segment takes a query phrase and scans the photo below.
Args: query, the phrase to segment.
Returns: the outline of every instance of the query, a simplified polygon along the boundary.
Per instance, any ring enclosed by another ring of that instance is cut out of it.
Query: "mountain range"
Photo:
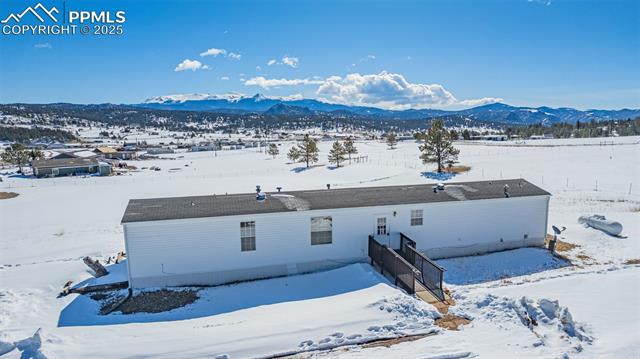
[[[313,99],[295,98],[281,98],[267,97],[261,94],[248,96],[232,93],[224,95],[194,94],[161,96],[148,99],[144,102],[131,106],[153,109],[195,111],[244,113],[249,112],[264,113],[270,115],[309,116],[320,113],[329,114],[335,117],[346,116],[358,116],[382,120],[422,120],[441,116],[458,115],[476,121],[510,124],[520,124],[524,125],[541,123],[547,125],[555,123],[569,123],[597,121],[618,120],[640,117],[640,109],[602,110],[595,109],[579,110],[571,108],[531,107],[520,107],[499,103],[489,104],[461,110],[418,109],[398,110],[388,110],[374,107],[342,105],[325,102]]]

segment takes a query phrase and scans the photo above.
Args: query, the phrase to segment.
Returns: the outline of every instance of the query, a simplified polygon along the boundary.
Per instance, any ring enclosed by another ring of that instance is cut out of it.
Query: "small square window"
[[[241,251],[255,251],[256,249],[255,221],[250,221],[248,222],[241,222],[240,225]]]
[[[322,217],[311,217],[311,245],[315,245],[328,244],[332,243],[332,217],[328,216]]]
[[[411,210],[411,216],[410,225],[413,226],[419,226],[423,225],[423,212],[422,208],[417,210]]]

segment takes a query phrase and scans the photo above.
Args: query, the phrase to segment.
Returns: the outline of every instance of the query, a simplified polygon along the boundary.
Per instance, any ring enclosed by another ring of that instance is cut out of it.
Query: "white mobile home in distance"
[[[509,180],[451,183],[438,190],[431,185],[415,185],[299,191],[267,194],[265,200],[257,200],[256,193],[130,200],[122,220],[128,261],[129,284],[134,288],[158,286],[211,285],[315,271],[368,260],[368,236],[373,235],[376,241],[398,249],[400,232],[415,241],[417,249],[432,258],[438,258],[476,254],[526,246],[543,246],[547,225],[549,193],[525,180]]]

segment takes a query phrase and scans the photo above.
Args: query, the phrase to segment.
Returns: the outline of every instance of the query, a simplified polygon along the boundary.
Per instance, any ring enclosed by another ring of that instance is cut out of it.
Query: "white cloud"
[[[299,61],[298,57],[293,57],[286,55],[282,57],[281,61],[279,61],[275,59],[271,59],[267,62],[267,66],[280,65],[285,65],[293,68],[297,68]]]
[[[492,98],[458,101],[452,93],[439,84],[430,84],[412,83],[406,80],[403,75],[384,71],[380,73],[364,75],[353,73],[344,77],[334,76],[325,79],[316,91],[317,96],[331,102],[353,105],[373,106],[392,109],[425,108],[429,107],[472,106],[476,104],[483,104],[500,101],[503,99]]]
[[[229,52],[225,49],[219,48],[209,48],[209,49],[201,53],[200,54],[201,57],[210,56],[217,57],[219,56],[228,58],[234,60],[240,60],[242,56],[239,53]]]
[[[483,97],[485,98],[463,100],[458,102],[459,105],[464,106],[473,107],[478,106],[495,103],[504,102],[504,99],[500,98],[490,97]]]
[[[51,44],[47,42],[48,43],[38,43],[34,45],[34,48],[40,49],[44,48],[49,49],[53,48]]]
[[[296,68],[298,65],[299,60],[297,57],[293,57],[285,56],[282,59],[282,63],[293,68]]]
[[[289,101],[300,100],[304,99],[304,96],[302,94],[298,93],[296,94],[294,94],[286,96],[279,97],[280,100]]]
[[[258,86],[262,88],[267,89],[274,87],[290,86],[307,85],[318,85],[322,84],[325,80],[308,78],[300,79],[287,79],[283,78],[279,79],[268,79],[262,76],[257,76],[244,81],[244,85],[249,86]]]
[[[219,78],[221,79],[219,80],[226,80],[224,81],[231,79],[227,76],[223,76]]]
[[[173,70],[177,72],[189,70],[194,71],[198,70],[209,69],[208,65],[204,65],[199,61],[195,60],[185,59]]]
[[[364,62],[371,61],[376,59],[376,56],[374,55],[370,54],[364,57],[359,60],[360,62]]]
[[[262,70],[261,66],[257,65],[259,66],[256,66],[256,71],[261,71]]]
[[[226,55],[226,53],[227,53],[225,49],[211,48],[199,54],[203,57],[206,56],[212,56],[216,57],[220,55]]]
[[[547,6],[550,6],[552,3],[552,1],[550,0],[528,0],[529,3],[534,3],[543,5]]]

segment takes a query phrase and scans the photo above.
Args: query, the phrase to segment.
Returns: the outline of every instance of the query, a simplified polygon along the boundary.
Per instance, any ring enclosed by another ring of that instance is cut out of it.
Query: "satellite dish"
[[[552,228],[555,234],[558,235],[562,233],[566,228],[567,227],[562,227],[562,229],[560,229],[554,225],[553,224]]]

